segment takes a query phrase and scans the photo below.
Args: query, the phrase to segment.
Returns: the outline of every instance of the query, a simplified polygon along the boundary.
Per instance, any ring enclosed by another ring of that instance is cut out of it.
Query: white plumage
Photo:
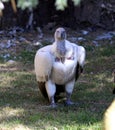
[[[35,60],[34,65],[35,63],[35,68],[36,78],[38,82],[38,85],[43,95],[46,97],[48,96],[50,102],[52,106],[55,106],[55,98],[53,98],[61,92],[64,91],[66,92],[66,98],[67,98],[66,102],[68,105],[72,103],[70,100],[71,94],[72,94],[75,82],[79,76],[82,71],[84,65],[86,53],[84,47],[80,46],[77,45],[66,40],[66,33],[64,28],[57,28],[54,35],[55,36],[55,40],[53,44],[51,45],[46,46],[38,50],[35,56]]]

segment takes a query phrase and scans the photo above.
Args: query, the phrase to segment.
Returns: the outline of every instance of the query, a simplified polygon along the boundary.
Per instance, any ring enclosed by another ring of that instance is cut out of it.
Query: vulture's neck
[[[65,40],[61,41],[57,41],[56,44],[56,51],[61,57],[65,57],[66,51],[65,44]]]
[[[66,53],[65,40],[55,40],[54,44],[55,48],[54,46],[55,51],[54,49],[56,58],[62,59],[60,60],[64,62]]]

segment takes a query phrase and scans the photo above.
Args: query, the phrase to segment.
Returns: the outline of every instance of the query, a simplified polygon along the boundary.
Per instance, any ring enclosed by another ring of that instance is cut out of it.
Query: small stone
[[[99,46],[98,42],[97,41],[93,41],[93,43],[95,46]]]
[[[85,30],[83,30],[81,31],[83,35],[87,35],[89,32]]]
[[[78,37],[78,41],[84,41],[87,40],[82,37]]]
[[[34,43],[34,46],[41,46],[42,44],[38,41]]]
[[[7,60],[7,64],[8,64],[12,65],[16,63],[17,62],[13,60],[9,60],[8,62]]]
[[[10,54],[8,53],[4,55],[3,58],[6,59],[10,57]]]

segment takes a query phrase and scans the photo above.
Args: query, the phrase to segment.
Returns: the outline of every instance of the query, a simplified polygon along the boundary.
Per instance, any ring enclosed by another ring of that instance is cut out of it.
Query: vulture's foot
[[[54,99],[54,96],[52,96],[49,98],[50,100],[49,99],[50,103],[50,107],[52,108],[56,108],[57,106]]]
[[[75,104],[75,103],[69,100],[66,100],[65,103],[66,106],[70,106]]]
[[[65,105],[67,106],[74,105],[74,104],[71,100],[71,93],[66,92],[66,96]]]
[[[56,108],[58,106],[54,103],[51,103],[50,107],[52,108]]]

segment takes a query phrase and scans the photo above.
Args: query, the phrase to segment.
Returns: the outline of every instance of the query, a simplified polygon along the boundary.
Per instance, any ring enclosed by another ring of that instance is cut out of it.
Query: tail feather
[[[65,86],[63,85],[57,85],[56,83],[56,94],[54,95],[60,95],[60,93],[65,92]]]
[[[65,85],[57,85],[56,83],[56,90],[55,97],[54,97],[56,102],[57,102],[61,99],[64,99],[62,98],[64,97],[60,96],[60,92],[61,93],[65,92]]]

